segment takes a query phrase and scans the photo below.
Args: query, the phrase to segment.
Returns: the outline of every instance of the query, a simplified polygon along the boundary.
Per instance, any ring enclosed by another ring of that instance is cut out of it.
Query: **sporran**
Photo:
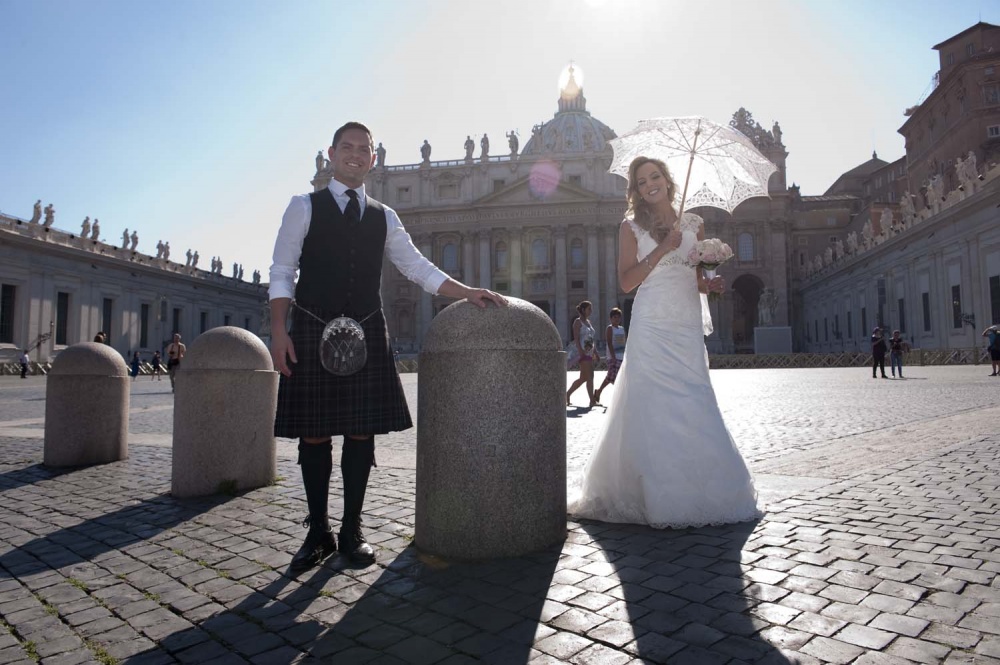
[[[364,332],[361,324],[375,314],[377,310],[364,317],[360,322],[350,317],[342,316],[327,322],[294,302],[295,307],[325,325],[319,347],[319,353],[322,366],[328,372],[337,376],[351,376],[363,368],[367,360],[367,352]]]

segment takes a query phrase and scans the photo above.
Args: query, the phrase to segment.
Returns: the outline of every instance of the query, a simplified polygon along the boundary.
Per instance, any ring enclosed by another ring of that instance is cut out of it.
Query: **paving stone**
[[[849,624],[833,636],[837,640],[869,649],[875,649],[880,650],[886,647],[896,636],[895,634],[866,626],[862,626],[857,624]]]
[[[799,650],[804,653],[826,662],[838,664],[846,664],[863,655],[864,650],[854,645],[824,637],[815,637]]]
[[[813,638],[815,634],[792,629],[785,626],[775,626],[767,629],[760,632],[760,637],[768,643],[778,647],[795,650],[803,646]]]
[[[610,620],[605,622],[590,630],[586,633],[587,637],[601,642],[605,642],[617,647],[622,647],[632,641],[636,638],[637,628],[625,621]],[[641,634],[643,631],[640,629],[637,631]]]
[[[541,640],[534,645],[537,650],[559,659],[566,660],[594,643],[590,640],[585,638],[568,632],[558,632]]]
[[[806,612],[804,612],[788,623],[788,627],[804,632],[824,636],[830,636],[847,625],[847,621],[843,620]]]
[[[931,641],[943,643],[959,649],[968,649],[973,647],[981,640],[981,634],[973,630],[968,630],[963,628],[933,623],[921,634],[921,639]]]

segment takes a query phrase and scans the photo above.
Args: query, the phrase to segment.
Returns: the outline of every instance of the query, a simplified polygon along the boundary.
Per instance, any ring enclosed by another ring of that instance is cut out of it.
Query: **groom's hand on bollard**
[[[486,307],[486,301],[490,301],[499,306],[506,306],[508,303],[507,299],[502,295],[491,291],[487,289],[476,289],[470,288],[468,293],[465,297],[467,301],[481,308]]]
[[[448,279],[438,288],[438,295],[456,299],[465,299],[469,302],[481,308],[486,307],[486,301],[490,301],[499,306],[507,306],[507,299],[502,295],[483,288],[473,288],[465,285],[453,279]]]

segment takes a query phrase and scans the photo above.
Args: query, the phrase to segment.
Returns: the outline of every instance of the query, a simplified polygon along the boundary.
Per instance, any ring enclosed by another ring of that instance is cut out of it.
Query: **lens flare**
[[[561,171],[558,164],[550,160],[541,160],[532,166],[529,177],[529,187],[533,195],[540,198],[546,198],[555,192],[561,177]]]
[[[577,88],[582,88],[584,84],[584,72],[579,66],[571,61],[561,72],[558,81],[558,87],[560,92],[565,91],[570,84],[571,78]]]

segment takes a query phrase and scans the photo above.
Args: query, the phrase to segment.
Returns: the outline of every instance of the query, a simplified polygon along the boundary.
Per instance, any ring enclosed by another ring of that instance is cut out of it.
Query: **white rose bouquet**
[[[729,245],[717,238],[711,238],[697,241],[688,254],[688,260],[690,264],[703,270],[705,278],[710,280],[715,277],[718,266],[732,258],[734,253]],[[711,296],[719,297],[714,292]]]

